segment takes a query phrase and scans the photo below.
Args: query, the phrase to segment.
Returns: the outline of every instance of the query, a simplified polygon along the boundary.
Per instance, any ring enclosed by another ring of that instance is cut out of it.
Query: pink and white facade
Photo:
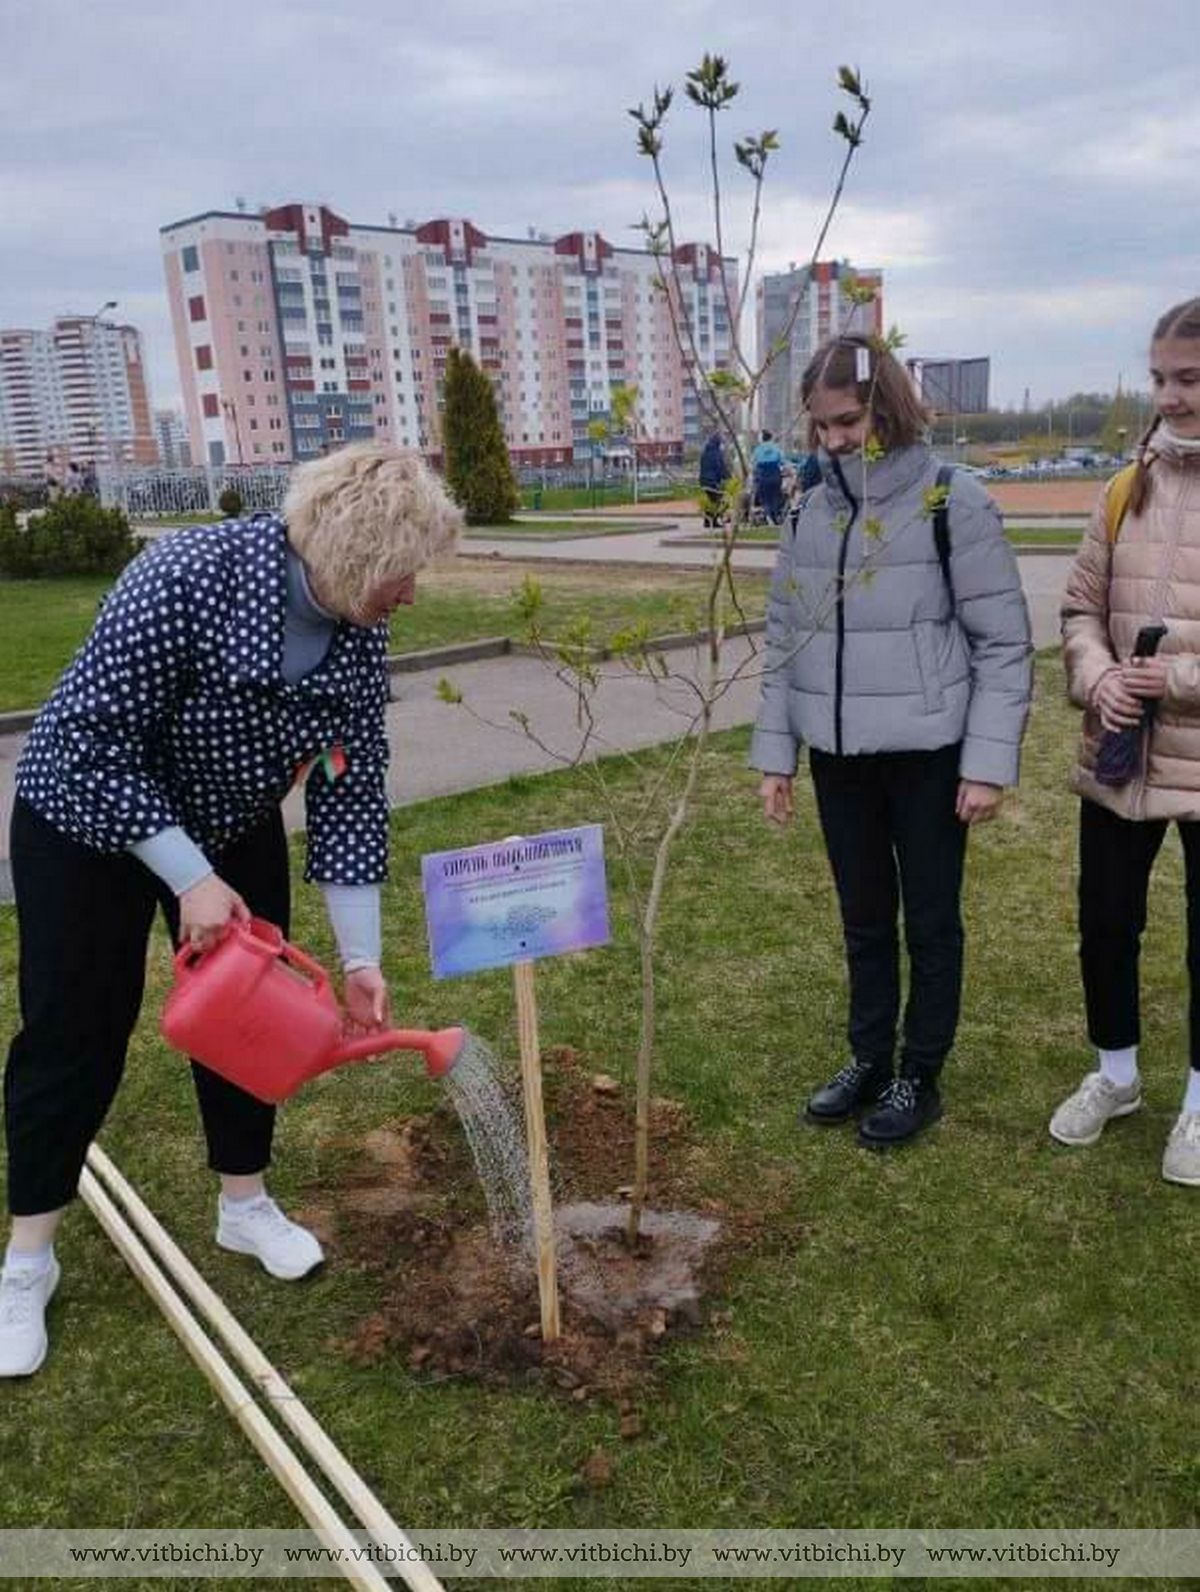
[[[49,457],[60,467],[71,461],[80,464],[154,464],[157,460],[141,336],[135,328],[90,317],[64,316],[47,329],[0,328],[0,464],[24,474],[42,474]]]
[[[594,231],[523,239],[487,236],[465,219],[442,219],[402,228],[353,226],[320,204],[290,204],[255,215],[210,212],[162,229],[164,264],[193,458],[214,463],[300,461],[338,443],[379,435],[437,456],[441,446],[442,384],[449,347],[467,348],[492,379],[511,453],[518,464],[557,464],[588,455],[588,422],[608,416],[614,386],[637,385],[643,456],[673,457],[698,443],[700,421],[671,328],[671,308],[656,287],[657,260],[643,251],[616,249]],[[715,252],[689,244],[677,254],[698,360],[705,371],[729,364],[730,340]],[[736,292],[736,262],[723,263]]]
[[[756,299],[757,345],[760,359],[782,339],[787,345],[773,359],[759,391],[759,423],[790,444],[801,440],[799,393],[802,374],[816,348],[827,339],[845,333],[883,334],[883,273],[877,268],[853,268],[846,262],[829,261],[763,276],[758,285]],[[867,303],[857,303],[844,291],[849,280],[873,291],[874,297]]]

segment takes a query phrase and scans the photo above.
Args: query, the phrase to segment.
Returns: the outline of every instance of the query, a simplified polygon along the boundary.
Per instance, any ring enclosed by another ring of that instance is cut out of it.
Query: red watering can
[[[201,951],[185,946],[174,957],[175,982],[162,1011],[161,1031],[169,1043],[265,1103],[278,1103],[288,1098],[306,1081],[338,1066],[400,1049],[422,1053],[430,1077],[441,1077],[456,1063],[466,1037],[460,1027],[436,1031],[392,1029],[346,1039],[343,1015],[325,969],[286,940],[275,925],[255,917],[247,923],[235,923],[214,947]]]

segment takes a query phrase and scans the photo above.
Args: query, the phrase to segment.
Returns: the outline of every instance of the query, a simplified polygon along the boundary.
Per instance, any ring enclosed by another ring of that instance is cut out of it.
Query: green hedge
[[[90,496],[74,496],[57,499],[41,513],[31,515],[22,528],[12,507],[0,507],[0,574],[14,578],[37,578],[76,575],[117,575],[136,554],[140,546],[123,511],[103,508]]]

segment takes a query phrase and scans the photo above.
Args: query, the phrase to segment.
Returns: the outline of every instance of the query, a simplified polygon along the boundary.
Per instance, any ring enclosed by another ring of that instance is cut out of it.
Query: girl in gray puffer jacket
[[[750,760],[763,774],[761,794],[767,818],[782,824],[792,815],[792,788],[800,747],[807,741],[821,825],[839,897],[849,966],[851,1060],[808,1099],[805,1116],[821,1125],[860,1115],[859,1142],[878,1148],[908,1140],[942,1113],[936,1078],[954,1040],[960,1003],[963,951],[960,897],[967,826],[994,817],[1005,785],[1015,784],[1032,683],[1030,626],[1017,568],[996,507],[974,479],[960,472],[939,483],[939,463],[924,441],[928,418],[898,361],[867,338],[845,335],[818,348],[801,381],[812,446],[819,446],[823,478],[783,532],[768,611],[767,662]],[[899,1075],[893,1073],[900,986],[897,918],[902,901],[911,971]]]

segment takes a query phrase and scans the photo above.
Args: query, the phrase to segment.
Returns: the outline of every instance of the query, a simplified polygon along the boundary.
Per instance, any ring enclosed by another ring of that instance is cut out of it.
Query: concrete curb
[[[711,637],[711,631],[692,633],[671,633],[651,638],[647,641],[647,651],[664,652],[705,645]],[[744,625],[726,628],[725,638],[732,638],[765,633],[766,620],[750,620]],[[528,657],[539,657],[544,654],[536,647],[527,643],[511,642],[509,650],[513,656]],[[584,656],[588,662],[604,662],[615,656],[610,648],[595,648],[587,650]]]
[[[444,647],[388,656],[387,665],[390,676],[437,671],[466,663],[508,656],[539,656],[538,649],[507,637],[493,637]],[[0,738],[21,734],[30,730],[40,708],[0,713]],[[650,638],[648,650],[667,651],[706,643],[710,633],[706,631],[693,634],[672,634]],[[729,628],[725,634],[730,637],[759,633],[765,629],[765,620],[755,620],[743,626]],[[602,661],[612,656],[611,650],[597,648],[588,651],[588,661]]]

